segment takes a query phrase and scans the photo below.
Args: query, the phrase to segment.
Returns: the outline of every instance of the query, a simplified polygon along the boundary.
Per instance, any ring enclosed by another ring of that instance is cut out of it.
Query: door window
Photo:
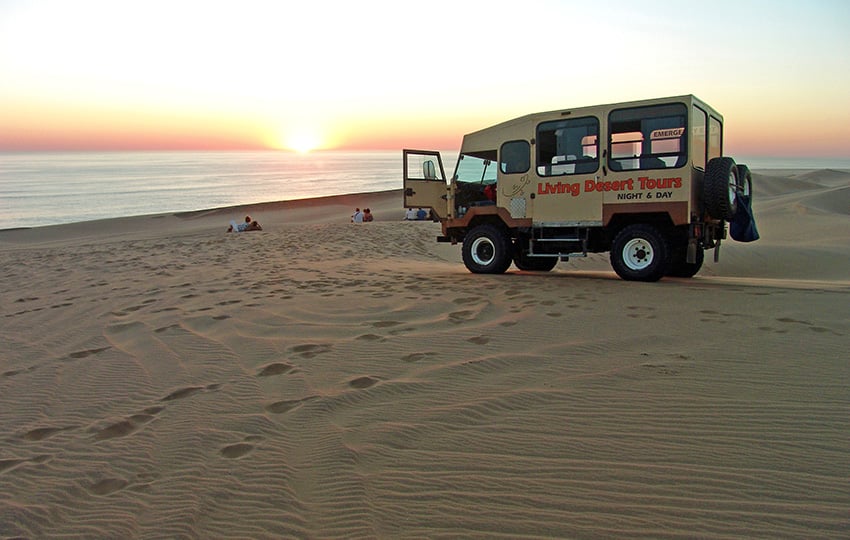
[[[425,180],[445,182],[445,177],[438,153],[405,151],[405,178],[411,180]]]
[[[530,167],[530,145],[527,141],[521,140],[516,141],[511,141],[503,144],[500,153],[500,164],[501,172],[505,174],[521,174],[527,172]]]

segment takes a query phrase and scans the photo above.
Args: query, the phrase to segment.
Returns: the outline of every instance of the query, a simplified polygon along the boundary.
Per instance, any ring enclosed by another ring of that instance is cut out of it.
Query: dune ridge
[[[586,537],[844,537],[850,526],[850,395],[845,347],[850,330],[850,245],[848,172],[802,171],[784,176],[756,171],[754,190],[761,240],[751,245],[723,242],[720,263],[708,262],[694,279],[666,279],[654,284],[621,282],[601,255],[561,264],[549,274],[512,271],[500,276],[471,275],[461,266],[459,248],[434,242],[438,224],[402,221],[400,191],[0,232],[0,429],[0,538],[119,537],[259,538]],[[227,235],[226,224],[246,212],[261,221],[265,231]],[[377,222],[355,226],[347,221],[354,206],[372,206]]]

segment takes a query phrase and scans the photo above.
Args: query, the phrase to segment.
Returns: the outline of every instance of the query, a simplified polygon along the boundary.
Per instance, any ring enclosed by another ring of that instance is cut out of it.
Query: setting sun
[[[293,150],[300,153],[306,153],[311,151],[320,147],[322,143],[320,137],[315,132],[303,131],[287,136],[284,143],[285,148]]]

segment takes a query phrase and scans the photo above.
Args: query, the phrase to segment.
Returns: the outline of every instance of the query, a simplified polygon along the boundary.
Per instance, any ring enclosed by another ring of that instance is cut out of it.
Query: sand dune
[[[439,225],[401,221],[400,191],[0,232],[0,429],[0,537],[220,538],[645,537],[845,537],[850,527],[850,369],[846,359],[850,320],[850,245],[848,172],[756,172],[754,187],[761,240],[753,244],[723,243],[719,264],[709,262],[694,279],[666,279],[654,284],[621,282],[601,255],[561,264],[549,274],[512,271],[500,276],[471,275],[461,265],[459,248],[433,242]],[[263,223],[265,231],[227,235],[227,222],[248,213]],[[378,221],[361,225],[347,223],[354,206],[371,206]]]

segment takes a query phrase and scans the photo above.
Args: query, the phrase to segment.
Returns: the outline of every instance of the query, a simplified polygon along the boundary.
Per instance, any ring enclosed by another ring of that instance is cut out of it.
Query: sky
[[[0,0],[0,150],[332,149],[458,148],[462,135],[527,113],[693,93],[724,114],[726,155],[850,158],[850,3],[843,0],[716,0],[712,2],[645,0],[514,0],[346,1],[42,0]]]

